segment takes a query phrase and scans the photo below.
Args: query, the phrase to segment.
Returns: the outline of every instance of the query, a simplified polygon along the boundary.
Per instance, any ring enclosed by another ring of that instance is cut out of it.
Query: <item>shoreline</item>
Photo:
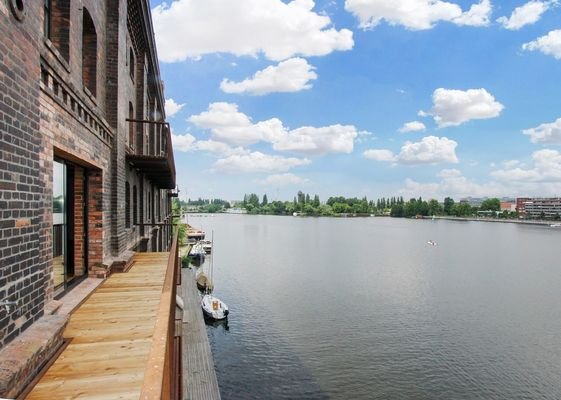
[[[521,224],[526,225],[533,225],[548,226],[561,223],[560,221],[531,220],[509,219],[490,218],[472,217],[437,216],[434,216],[435,220],[463,221],[484,222]],[[415,219],[432,220],[433,216],[424,216],[420,218],[410,217],[412,218],[398,217],[392,217],[388,215],[354,215],[350,214],[342,215],[323,216],[303,215],[299,214],[295,217],[325,218],[378,218]],[[267,214],[232,213],[224,212],[219,213],[186,213],[196,217],[207,217],[217,215],[264,215],[284,217],[294,217],[296,216],[291,215]]]
[[[435,216],[434,219],[437,220],[464,221],[484,222],[501,223],[523,224],[526,225],[534,225],[549,226],[553,224],[559,223],[559,221],[530,220],[503,219],[493,218],[487,218],[465,217],[441,216]],[[421,218],[424,219],[433,219],[429,216]]]

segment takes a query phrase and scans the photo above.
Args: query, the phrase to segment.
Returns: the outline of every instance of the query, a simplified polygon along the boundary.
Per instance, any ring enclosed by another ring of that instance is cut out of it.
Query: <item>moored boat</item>
[[[204,313],[207,317],[217,320],[221,320],[227,318],[229,311],[228,306],[218,298],[210,294],[203,295],[201,302],[201,306]]]
[[[203,245],[198,242],[191,247],[190,253],[189,251],[189,256],[193,258],[204,258],[204,257],[206,253],[204,248]]]

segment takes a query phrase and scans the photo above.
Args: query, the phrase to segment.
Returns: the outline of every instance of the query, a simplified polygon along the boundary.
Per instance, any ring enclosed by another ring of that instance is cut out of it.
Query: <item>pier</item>
[[[183,400],[212,400],[221,399],[211,351],[200,303],[199,291],[196,287],[193,270],[185,268],[181,270],[182,275],[181,296],[184,302],[184,307],[182,333],[183,390]]]

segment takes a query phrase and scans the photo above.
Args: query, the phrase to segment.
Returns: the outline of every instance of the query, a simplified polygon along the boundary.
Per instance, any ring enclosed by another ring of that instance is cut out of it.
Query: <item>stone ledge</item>
[[[63,343],[63,333],[68,321],[68,315],[45,315],[34,323],[22,334],[0,351],[0,397],[13,398],[19,395],[34,378],[40,370],[51,358]]]

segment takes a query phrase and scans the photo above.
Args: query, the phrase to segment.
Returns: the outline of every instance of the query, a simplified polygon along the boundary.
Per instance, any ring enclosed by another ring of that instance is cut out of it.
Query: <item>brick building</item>
[[[0,303],[7,305],[0,307],[0,351],[42,317],[54,299],[64,297],[82,277],[104,276],[127,265],[135,251],[167,251],[171,238],[171,198],[175,184],[175,170],[169,125],[165,121],[163,86],[160,77],[148,0],[44,0],[40,1],[0,0]]]

